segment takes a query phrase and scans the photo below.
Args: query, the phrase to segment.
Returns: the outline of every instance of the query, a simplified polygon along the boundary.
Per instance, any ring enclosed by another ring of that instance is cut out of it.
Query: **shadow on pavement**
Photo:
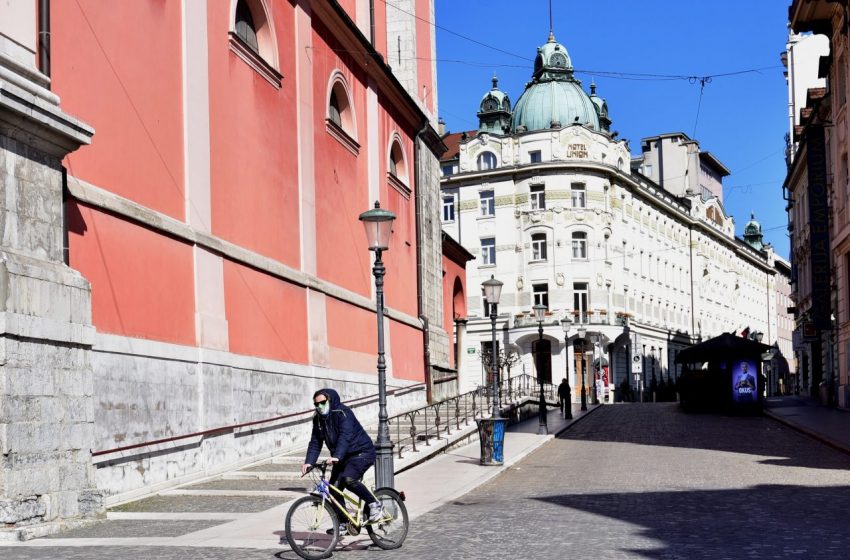
[[[850,470],[850,456],[836,451],[827,455],[811,453],[814,445],[821,449],[823,445],[765,416],[727,416],[719,414],[696,414],[683,412],[676,403],[646,403],[607,406],[598,411],[590,421],[580,423],[560,435],[558,439],[571,440],[629,443],[647,445],[710,450],[764,456],[760,463],[781,466]]]
[[[627,541],[609,543],[614,548],[641,557],[657,559],[684,558],[692,559],[743,558],[847,558],[850,547],[850,535],[844,515],[835,514],[850,510],[850,486],[819,488],[782,485],[760,485],[745,489],[669,492],[561,495],[535,498],[540,501],[615,519],[643,528],[640,535],[658,542],[658,548],[630,548]]]

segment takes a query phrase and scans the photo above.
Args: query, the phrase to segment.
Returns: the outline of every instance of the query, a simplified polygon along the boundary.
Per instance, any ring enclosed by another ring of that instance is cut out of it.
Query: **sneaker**
[[[377,501],[369,504],[369,516],[368,521],[373,523],[381,520],[384,514],[384,510],[381,502]]]
[[[340,536],[344,535],[348,533],[348,524],[346,523],[341,523],[339,526],[339,534]],[[333,528],[329,528],[331,529],[326,530],[326,534],[331,535],[332,535],[334,531]]]

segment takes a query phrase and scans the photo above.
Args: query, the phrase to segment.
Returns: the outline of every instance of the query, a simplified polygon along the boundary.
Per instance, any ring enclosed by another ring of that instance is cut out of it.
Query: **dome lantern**
[[[504,134],[509,131],[511,118],[511,103],[507,94],[499,89],[497,75],[492,76],[492,87],[482,98],[477,115],[479,119],[479,132],[486,132],[494,134]]]

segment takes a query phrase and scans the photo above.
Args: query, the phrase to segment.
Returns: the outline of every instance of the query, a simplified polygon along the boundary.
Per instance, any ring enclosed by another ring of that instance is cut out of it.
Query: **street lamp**
[[[585,325],[579,326],[577,331],[578,337],[581,341],[581,355],[582,369],[581,404],[581,411],[587,411],[587,400],[585,380],[585,359],[584,348],[587,331]]]
[[[569,384],[569,370],[568,343],[569,333],[571,326],[571,320],[565,316],[561,321],[561,325],[564,332],[565,340],[565,348],[564,352],[565,360],[565,378],[567,385],[567,401],[564,414],[566,419],[571,419],[573,418],[571,410],[571,388]]]
[[[491,378],[493,394],[493,399],[492,418],[501,418],[498,376],[498,357],[496,335],[496,329],[497,309],[503,284],[503,282],[496,280],[492,274],[490,279],[483,282],[482,285],[484,292],[485,298],[490,307],[490,314],[492,334],[492,348],[490,364],[491,366]]]
[[[538,323],[538,327],[539,339],[537,355],[537,372],[539,387],[539,422],[538,435],[548,435],[547,417],[546,404],[544,395],[542,371],[543,329],[543,322],[547,308],[540,304],[538,304],[533,307],[535,318]]]
[[[374,208],[360,214],[359,218],[365,228],[369,250],[376,252],[372,271],[375,278],[377,315],[378,355],[377,363],[379,392],[379,423],[376,444],[376,457],[375,470],[376,484],[377,488],[394,487],[393,444],[390,439],[386,403],[386,366],[384,344],[384,295],[383,291],[385,268],[381,259],[382,251],[388,250],[393,221],[396,217],[392,212],[380,208],[380,203],[376,200]]]

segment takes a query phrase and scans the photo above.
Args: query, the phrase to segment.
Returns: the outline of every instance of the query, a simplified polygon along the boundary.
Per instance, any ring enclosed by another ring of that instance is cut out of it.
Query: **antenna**
[[[551,36],[553,32],[553,28],[552,7],[552,0],[549,0],[549,16],[550,30],[550,34]]]

